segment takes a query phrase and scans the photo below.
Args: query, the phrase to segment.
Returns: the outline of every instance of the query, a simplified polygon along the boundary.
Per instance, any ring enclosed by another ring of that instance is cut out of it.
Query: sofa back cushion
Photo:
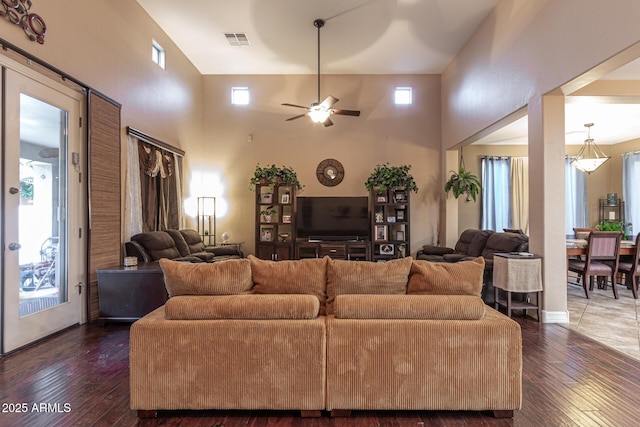
[[[408,257],[385,262],[357,261],[359,262],[330,259],[327,266],[327,314],[334,314],[333,303],[337,295],[348,294],[406,294],[407,282],[413,258]]]
[[[190,253],[194,253],[201,252],[205,250],[205,245],[201,237],[196,230],[190,229],[184,229],[179,231],[187,245]]]
[[[176,247],[180,253],[182,257],[189,256],[191,253],[190,249],[182,234],[177,230],[166,230],[166,233],[170,235],[170,236],[174,241]]]
[[[484,267],[485,263],[483,257],[479,257],[470,261],[462,261],[455,263],[435,263],[427,261],[417,260],[412,262],[408,286],[407,293],[411,294],[436,295],[468,295],[480,297],[482,289]]]
[[[318,315],[320,302],[314,295],[265,295],[244,294],[240,295],[206,296],[179,296],[171,298],[165,304],[165,317],[170,320],[208,320],[231,319],[258,320],[281,319],[315,319]]]
[[[480,297],[465,295],[338,295],[335,300],[335,317],[346,319],[409,319],[432,320],[477,320],[483,318],[485,311],[485,303]]]
[[[467,229],[462,232],[455,246],[455,251],[459,253],[463,253],[469,256],[476,257],[480,255],[490,235],[495,233],[491,230]]]
[[[151,258],[153,260],[158,260],[162,258],[174,259],[182,256],[177,247],[174,241],[169,234],[163,231],[153,231],[151,232],[146,232],[137,234],[131,237],[131,240],[139,243],[144,248]]]
[[[228,295],[244,293],[250,291],[252,287],[250,262],[246,259],[239,259],[229,260],[212,263],[185,263],[161,258],[159,262],[164,275],[164,281],[169,297],[184,295]]]
[[[504,233],[493,233],[488,239],[481,255],[488,260],[493,260],[493,253],[506,253],[514,251],[528,251],[528,236],[522,234],[516,233],[502,232]]]
[[[260,294],[308,294],[316,296],[320,303],[320,315],[325,315],[327,273],[326,268],[328,257],[311,259],[278,261],[263,260],[251,255],[246,258],[250,261],[252,278],[254,284],[253,293]]]

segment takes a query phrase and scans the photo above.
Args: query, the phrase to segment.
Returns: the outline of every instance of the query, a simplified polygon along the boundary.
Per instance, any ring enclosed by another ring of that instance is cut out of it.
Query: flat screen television
[[[368,197],[352,196],[354,197],[297,197],[296,230],[297,237],[311,241],[323,241],[340,240],[344,241],[369,240],[370,226],[368,206]]]

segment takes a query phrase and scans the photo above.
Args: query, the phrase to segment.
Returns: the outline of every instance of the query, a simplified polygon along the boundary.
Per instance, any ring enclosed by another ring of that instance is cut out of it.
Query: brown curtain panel
[[[180,203],[178,199],[176,166],[173,154],[156,146],[141,141],[138,146],[139,150],[142,212],[143,218],[143,228],[144,232],[179,228],[179,209]]]

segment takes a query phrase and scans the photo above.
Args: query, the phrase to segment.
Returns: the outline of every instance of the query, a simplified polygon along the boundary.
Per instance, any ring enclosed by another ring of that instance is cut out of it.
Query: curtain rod
[[[185,151],[182,150],[162,141],[155,138],[143,132],[133,128],[127,125],[127,133],[132,136],[138,138],[138,139],[161,148],[183,157],[185,156]]]

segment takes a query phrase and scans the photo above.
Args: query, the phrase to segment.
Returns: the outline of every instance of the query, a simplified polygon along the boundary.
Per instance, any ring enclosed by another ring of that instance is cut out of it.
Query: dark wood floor
[[[128,361],[128,324],[109,324],[104,327],[86,325],[75,328],[0,360],[0,425],[7,426],[285,426],[533,426],[640,426],[640,362],[558,325],[545,325],[520,317],[514,317],[522,324],[524,357],[523,382],[523,408],[511,419],[493,419],[489,413],[430,411],[409,412],[401,411],[382,412],[354,411],[352,418],[331,418],[325,414],[322,418],[301,419],[296,412],[242,411],[170,412],[156,419],[138,420],[135,411],[129,410]]]

